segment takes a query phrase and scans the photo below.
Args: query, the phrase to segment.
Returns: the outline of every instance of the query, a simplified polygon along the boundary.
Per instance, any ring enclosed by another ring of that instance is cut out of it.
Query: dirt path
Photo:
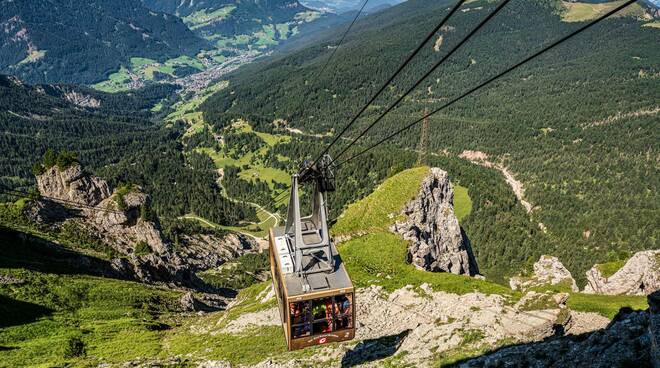
[[[475,164],[490,168],[494,168],[501,172],[505,178],[506,181],[512,189],[516,197],[525,208],[527,213],[531,213],[533,209],[533,205],[524,199],[524,188],[522,182],[518,181],[512,173],[504,166],[500,164],[496,164],[488,160],[488,155],[480,151],[471,151],[467,150],[461,153],[459,157],[466,159]]]
[[[614,115],[609,116],[603,120],[595,121],[582,125],[583,129],[600,126],[612,124],[624,119],[628,119],[642,116],[655,115],[660,114],[660,107],[653,107],[655,108],[643,109],[627,113],[618,113]]]

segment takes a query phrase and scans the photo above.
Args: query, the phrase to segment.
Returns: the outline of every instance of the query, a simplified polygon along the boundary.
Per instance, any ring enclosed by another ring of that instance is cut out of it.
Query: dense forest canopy
[[[206,41],[196,36],[179,18],[151,11],[136,0],[88,0],[80,1],[58,0],[40,0],[24,1],[0,0],[0,19],[4,32],[0,32],[0,72],[14,74],[32,83],[93,83],[103,80],[122,65],[128,65],[131,56],[138,56],[161,60],[185,55],[192,56],[209,45]]]
[[[232,224],[255,217],[254,210],[244,204],[230,201],[220,195],[216,184],[217,174],[209,157],[196,154],[184,154],[180,140],[185,128],[179,124],[166,129],[161,122],[151,120],[150,106],[174,93],[173,87],[165,85],[153,86],[128,94],[109,94],[72,86],[29,86],[12,77],[0,76],[0,150],[4,153],[0,159],[0,188],[26,190],[33,186],[35,165],[49,151],[73,150],[83,166],[107,179],[113,187],[128,183],[142,186],[153,198],[152,205],[156,215],[172,219],[190,213],[195,213],[220,224]],[[66,94],[73,91],[95,99],[100,105],[94,108],[78,106],[66,99]]]
[[[433,152],[455,157],[466,150],[484,151],[492,160],[508,167],[524,185],[526,199],[535,207],[529,215],[538,230],[545,228],[547,241],[524,243],[532,254],[541,249],[559,256],[578,276],[594,263],[607,260],[614,254],[624,255],[643,249],[657,249],[660,228],[658,148],[659,137],[658,118],[660,51],[656,46],[660,30],[644,26],[635,14],[612,18],[431,119],[430,145]],[[244,68],[230,77],[230,87],[216,94],[202,106],[207,120],[223,128],[237,116],[249,117],[258,130],[272,131],[274,119],[285,119],[293,127],[312,133],[323,133],[341,128],[390,74],[447,9],[449,2],[414,0],[363,19],[339,50],[328,73],[317,75],[337,39],[331,39],[287,55]],[[364,145],[381,138],[421,115],[424,108],[436,107],[581,25],[561,20],[566,9],[557,1],[513,1],[416,91],[369,133]],[[466,4],[442,32],[442,38],[429,45],[348,133],[354,136],[472,28],[494,5],[484,1]],[[486,265],[508,264],[507,252],[524,244],[510,244],[496,237],[474,245]],[[419,140],[419,129],[412,129],[392,142],[400,148],[415,149]],[[348,178],[382,177],[384,171],[361,162]],[[297,162],[321,150],[317,143],[306,150],[290,150]]]

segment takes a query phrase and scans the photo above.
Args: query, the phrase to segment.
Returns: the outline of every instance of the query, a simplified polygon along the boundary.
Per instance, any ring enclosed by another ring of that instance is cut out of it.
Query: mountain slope
[[[46,0],[24,1],[1,0],[0,7],[0,37],[0,72],[14,74],[32,83],[72,82],[89,84],[103,79],[122,64],[127,64],[131,56],[139,56],[161,60],[185,55],[193,56],[201,49],[207,46],[206,42],[197,37],[176,17],[151,11],[135,0],[113,0],[109,1],[91,0],[78,1],[64,0]]]
[[[647,308],[646,298],[547,293],[526,295],[490,281],[446,273],[432,273],[419,270],[405,261],[406,242],[386,229],[395,219],[386,212],[397,213],[416,192],[429,168],[421,167],[401,172],[384,181],[373,193],[347,210],[332,232],[337,235],[352,234],[353,221],[358,221],[373,232],[341,243],[339,250],[356,286],[357,334],[355,341],[313,347],[300,351],[287,352],[271,282],[261,282],[241,290],[228,310],[205,313],[183,313],[184,300],[179,292],[99,277],[82,266],[65,265],[57,258],[53,259],[43,244],[29,237],[20,244],[20,235],[0,227],[0,238],[3,250],[0,254],[0,301],[0,346],[6,347],[0,355],[8,364],[55,365],[125,364],[203,366],[270,366],[279,367],[320,366],[339,367],[371,362],[374,366],[429,367],[476,355],[514,343],[526,343],[554,335],[554,326],[562,326],[577,334],[605,327],[621,307]],[[634,359],[647,361],[649,339],[640,338],[640,349],[647,349]],[[66,354],[74,339],[87,353]],[[614,339],[603,343],[611,348]],[[455,198],[457,206],[466,199]],[[640,328],[638,336],[647,333]]]
[[[153,210],[172,226],[178,217],[194,212],[218,224],[229,225],[254,217],[254,210],[246,204],[229,201],[221,195],[216,183],[218,172],[208,169],[214,165],[208,156],[183,153],[179,140],[185,130],[177,124],[167,127],[154,120],[150,109],[157,102],[172,96],[175,90],[172,85],[160,84],[131,93],[109,94],[78,86],[44,85],[33,86],[25,84],[16,78],[0,76],[0,153],[0,188],[29,190],[34,184],[33,165],[39,161],[49,149],[57,152],[61,150],[73,151],[88,170],[98,173],[115,188],[128,183],[142,186],[153,199]],[[16,197],[1,195],[1,201],[15,201]]]
[[[636,6],[572,40],[431,119],[429,143],[433,154],[470,157],[468,150],[502,168],[519,183],[525,200],[531,203],[528,221],[538,231],[545,233],[548,242],[522,244],[503,241],[499,235],[514,226],[492,227],[491,223],[473,223],[483,237],[473,248],[492,278],[502,276],[519,266],[536,261],[532,254],[542,249],[561,258],[581,284],[591,264],[625,259],[640,249],[658,249],[660,214],[660,172],[656,169],[660,138],[657,123],[659,108],[660,49],[656,47],[659,29],[648,26],[648,19],[638,19],[645,10]],[[329,38],[303,50],[243,69],[230,78],[230,87],[209,98],[202,107],[206,121],[222,126],[234,116],[253,116],[257,129],[273,129],[272,120],[285,119],[291,127],[310,133],[334,132],[342,127],[393,71],[423,35],[432,28],[451,3],[422,0],[412,0],[361,20],[336,54],[331,69],[318,77],[335,39]],[[371,143],[422,115],[424,108],[433,109],[584,23],[563,21],[566,9],[561,1],[514,1],[367,135],[366,141]],[[377,117],[380,112],[466,34],[495,4],[478,0],[465,5],[442,32],[442,43],[435,39],[356,124],[361,129]],[[361,191],[352,177],[379,176],[373,168],[385,159],[381,155],[402,155],[385,149],[358,158],[354,166],[341,168],[347,171],[346,180],[339,180],[339,194]],[[391,142],[403,151],[417,148],[420,130],[414,128]],[[356,136],[360,129],[354,128],[347,135]]]
[[[263,48],[274,45],[299,32],[301,26],[317,18],[320,14],[304,6],[296,0],[249,0],[245,1],[233,0],[208,0],[204,1],[184,0],[168,0],[164,1],[154,0],[142,0],[147,7],[153,10],[175,15],[181,17],[186,24],[199,35],[217,43],[219,47],[228,46],[242,48],[252,45]]]

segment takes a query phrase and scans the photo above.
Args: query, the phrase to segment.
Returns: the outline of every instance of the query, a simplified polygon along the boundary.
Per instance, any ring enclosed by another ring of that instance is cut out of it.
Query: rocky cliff
[[[575,292],[579,291],[575,281],[571,274],[559,260],[557,257],[543,255],[533,266],[533,274],[529,276],[519,276],[510,278],[510,287],[515,290],[524,290],[538,286],[545,285],[563,285],[568,287]]]
[[[446,171],[436,168],[431,168],[429,173],[422,182],[420,189],[415,199],[408,203],[403,212],[407,219],[394,225],[393,231],[400,233],[410,244],[408,250],[408,261],[420,269],[437,272],[450,272],[456,274],[466,274],[472,276],[478,274],[478,268],[470,246],[469,241],[459,225],[453,209],[453,189]]]
[[[628,295],[647,295],[660,289],[660,250],[650,250],[636,253],[626,262],[624,266],[617,271],[612,275],[608,276],[604,275],[597,264],[586,273],[587,277],[587,284],[584,290],[585,293],[593,293],[613,295],[627,294]]]
[[[649,296],[649,311],[621,311],[605,328],[592,332],[585,333],[578,336],[570,336],[533,343],[516,345],[505,347],[494,352],[477,358],[464,361],[456,365],[462,368],[485,367],[585,367],[660,367],[660,350],[657,345],[660,338],[660,304],[660,295]]]
[[[100,179],[85,173],[81,165],[75,164],[62,170],[55,166],[48,169],[41,175],[37,176],[37,186],[40,193],[44,196],[48,196],[63,201],[69,201],[90,206],[94,206],[110,196],[110,189],[106,182]]]
[[[180,240],[184,245],[176,248],[164,236],[158,222],[145,217],[143,209],[148,208],[151,200],[138,186],[126,187],[112,191],[105,181],[88,173],[77,163],[63,169],[53,166],[37,177],[37,186],[42,198],[26,209],[26,214],[34,221],[43,225],[59,228],[68,225],[87,233],[112,249],[120,256],[111,260],[111,267],[122,277],[147,282],[173,283],[187,286],[198,287],[202,282],[195,276],[195,272],[219,266],[229,259],[257,249],[256,242],[240,234],[230,234],[221,239],[215,235],[183,236]]]

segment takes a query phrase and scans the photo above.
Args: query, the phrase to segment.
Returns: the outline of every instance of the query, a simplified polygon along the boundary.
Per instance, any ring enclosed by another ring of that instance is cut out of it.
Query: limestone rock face
[[[141,188],[136,186],[128,193],[122,196],[124,204],[123,210],[119,210],[117,204],[117,196],[116,194],[103,200],[98,207],[110,209],[107,211],[101,211],[93,210],[87,211],[92,223],[100,234],[110,242],[114,243],[116,248],[120,249],[122,253],[130,253],[134,250],[137,243],[144,242],[157,254],[165,254],[169,252],[169,245],[165,243],[159,225],[154,222],[144,220],[140,218],[140,211],[143,206],[148,206],[150,201],[149,197],[141,191]]]
[[[128,190],[122,190],[122,195],[111,191],[107,183],[101,179],[84,172],[80,165],[76,164],[64,170],[60,170],[55,166],[36,178],[41,195],[53,198],[37,201],[26,210],[26,215],[36,222],[55,227],[68,223],[100,240],[123,256],[109,261],[109,266],[118,277],[153,283],[172,283],[194,287],[205,286],[194,274],[198,271],[220,266],[227,260],[257,250],[257,244],[253,240],[241,235],[231,234],[223,237],[213,234],[202,234],[194,236],[182,235],[183,246],[176,248],[164,237],[158,222],[142,218],[141,209],[150,205],[150,197],[137,185]],[[136,254],[136,249],[139,243],[146,243],[151,250],[145,254]],[[75,206],[81,204],[87,206]]]
[[[597,266],[592,267],[587,273],[587,284],[584,290],[585,293],[594,293],[612,295],[648,295],[660,289],[660,250],[639,251],[629,259],[624,266],[610,277],[605,277],[600,271]]]
[[[410,242],[408,249],[408,261],[420,269],[437,272],[450,272],[456,274],[466,274],[472,276],[478,274],[478,268],[467,238],[460,227],[453,208],[453,189],[446,172],[437,168],[431,168],[429,174],[422,182],[421,187],[415,199],[408,204],[402,213],[408,218],[403,222],[398,222],[394,225],[392,230],[401,234],[405,240]]]
[[[42,195],[65,201],[71,201],[88,205],[96,205],[103,200],[110,196],[110,189],[106,182],[101,179],[92,176],[84,172],[82,168],[79,164],[74,164],[67,168],[61,171],[56,165],[52,167],[43,174],[37,177],[37,184],[39,191]]]
[[[572,291],[579,291],[575,281],[572,276],[572,275],[556,257],[546,255],[542,255],[539,260],[533,266],[534,272],[531,277],[524,277],[520,276],[511,278],[509,283],[511,288],[515,290],[524,290],[533,287],[543,285],[552,285],[565,284],[570,287]]]

